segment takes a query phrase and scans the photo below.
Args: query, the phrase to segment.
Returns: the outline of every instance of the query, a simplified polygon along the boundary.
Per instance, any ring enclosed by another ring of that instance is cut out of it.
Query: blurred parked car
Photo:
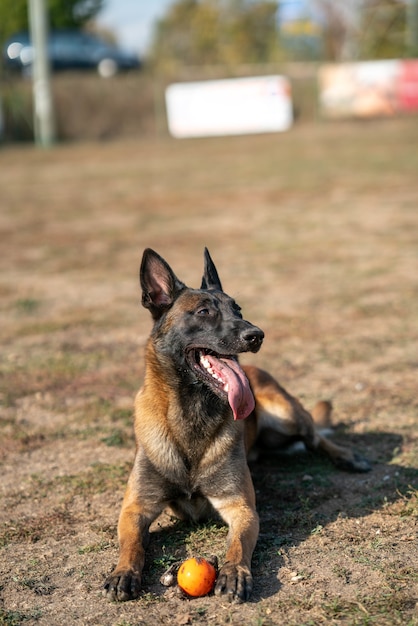
[[[102,77],[111,77],[119,71],[140,68],[140,62],[136,55],[124,51],[114,45],[109,44],[97,36],[76,30],[58,30],[50,32],[48,42],[48,53],[52,70],[79,69],[96,69]],[[34,50],[28,33],[20,33],[7,40],[4,49],[4,57],[6,66],[19,70],[25,74],[30,74],[34,55]]]

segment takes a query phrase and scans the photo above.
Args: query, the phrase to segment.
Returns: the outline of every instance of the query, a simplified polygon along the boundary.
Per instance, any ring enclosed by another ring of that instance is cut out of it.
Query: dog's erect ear
[[[204,253],[204,274],[202,280],[201,289],[215,289],[223,292],[222,287],[218,274],[218,273],[214,264],[207,248],[205,248]]]
[[[140,271],[140,282],[142,290],[142,303],[145,308],[149,309],[155,321],[159,319],[163,313],[169,309],[180,292],[187,287],[175,275],[165,260],[154,251],[148,248],[144,251]]]

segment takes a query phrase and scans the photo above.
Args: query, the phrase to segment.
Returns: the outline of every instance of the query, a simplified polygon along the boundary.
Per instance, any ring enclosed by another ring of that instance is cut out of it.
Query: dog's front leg
[[[161,511],[162,507],[146,507],[142,502],[134,486],[135,481],[131,476],[125,495],[119,519],[118,532],[120,550],[118,563],[116,567],[106,580],[104,587],[105,593],[111,600],[126,601],[134,599],[138,597],[141,585],[141,578],[145,557],[145,545],[147,541],[149,526]]]
[[[244,480],[245,484],[243,492],[225,497],[217,497],[209,498],[212,505],[219,513],[229,527],[225,562],[220,570],[215,589],[215,595],[226,595],[229,601],[237,603],[249,600],[252,590],[251,558],[257,541],[259,529],[259,521],[255,506],[254,488],[248,471],[248,475]]]

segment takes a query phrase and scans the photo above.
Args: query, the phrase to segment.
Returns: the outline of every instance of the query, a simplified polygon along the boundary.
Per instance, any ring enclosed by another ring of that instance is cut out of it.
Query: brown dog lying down
[[[189,288],[177,278],[167,263],[153,250],[144,251],[140,274],[143,304],[151,312],[154,324],[146,349],[146,368],[144,385],[137,395],[135,406],[136,455],[123,503],[118,528],[120,547],[119,562],[105,583],[106,593],[111,599],[121,601],[132,599],[139,595],[145,555],[144,548],[150,524],[167,507],[180,516],[198,520],[216,511],[229,527],[226,558],[218,577],[214,592],[236,602],[248,600],[252,589],[251,560],[259,529],[254,490],[246,456],[255,443],[273,448],[299,440],[310,450],[326,453],[340,469],[362,472],[370,470],[369,463],[350,449],[336,445],[317,432],[312,415],[266,372],[254,367],[240,367],[237,355],[244,352],[257,352],[263,343],[264,332],[241,317],[240,308],[232,298],[223,292],[217,271],[207,250],[201,289]],[[313,412],[314,417],[327,420],[331,409],[330,404],[321,402]]]

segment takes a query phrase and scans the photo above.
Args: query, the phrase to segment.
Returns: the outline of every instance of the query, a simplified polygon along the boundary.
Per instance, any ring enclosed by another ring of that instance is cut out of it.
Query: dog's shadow
[[[400,493],[406,493],[411,483],[411,469],[389,463],[401,450],[403,440],[401,436],[393,433],[372,432],[362,435],[354,435],[344,431],[344,443],[360,452],[372,462],[372,471],[362,474],[347,473],[336,469],[327,458],[302,450],[280,453],[263,453],[258,460],[250,464],[257,500],[257,508],[260,519],[260,534],[253,558],[254,589],[251,601],[255,602],[275,594],[281,587],[279,575],[286,563],[289,550],[302,543],[309,537],[340,518],[360,518],[381,507],[400,498]],[[205,524],[192,524],[188,522],[170,521],[155,528],[156,532],[152,532],[144,574],[145,591],[160,595],[166,591],[158,579],[173,562],[183,560],[191,551],[218,554],[222,565],[222,554],[225,548],[227,530],[221,522],[211,521]],[[289,575],[297,580],[300,573],[290,571]],[[337,438],[344,428],[340,426],[337,430]]]
[[[280,572],[287,565],[286,575],[295,582],[303,578],[304,573],[293,571],[289,557],[290,550],[339,519],[363,517],[400,498],[400,493],[406,493],[411,484],[412,473],[417,471],[390,463],[400,452],[403,441],[402,436],[392,433],[372,432],[362,435],[353,435],[342,424],[337,428],[335,440],[342,432],[341,443],[358,451],[372,463],[372,470],[367,473],[348,473],[336,469],[328,458],[299,449],[293,452],[265,455],[250,466],[257,497],[257,507],[260,518],[260,535],[253,559],[254,591],[252,599],[257,601],[275,594],[280,588]]]

